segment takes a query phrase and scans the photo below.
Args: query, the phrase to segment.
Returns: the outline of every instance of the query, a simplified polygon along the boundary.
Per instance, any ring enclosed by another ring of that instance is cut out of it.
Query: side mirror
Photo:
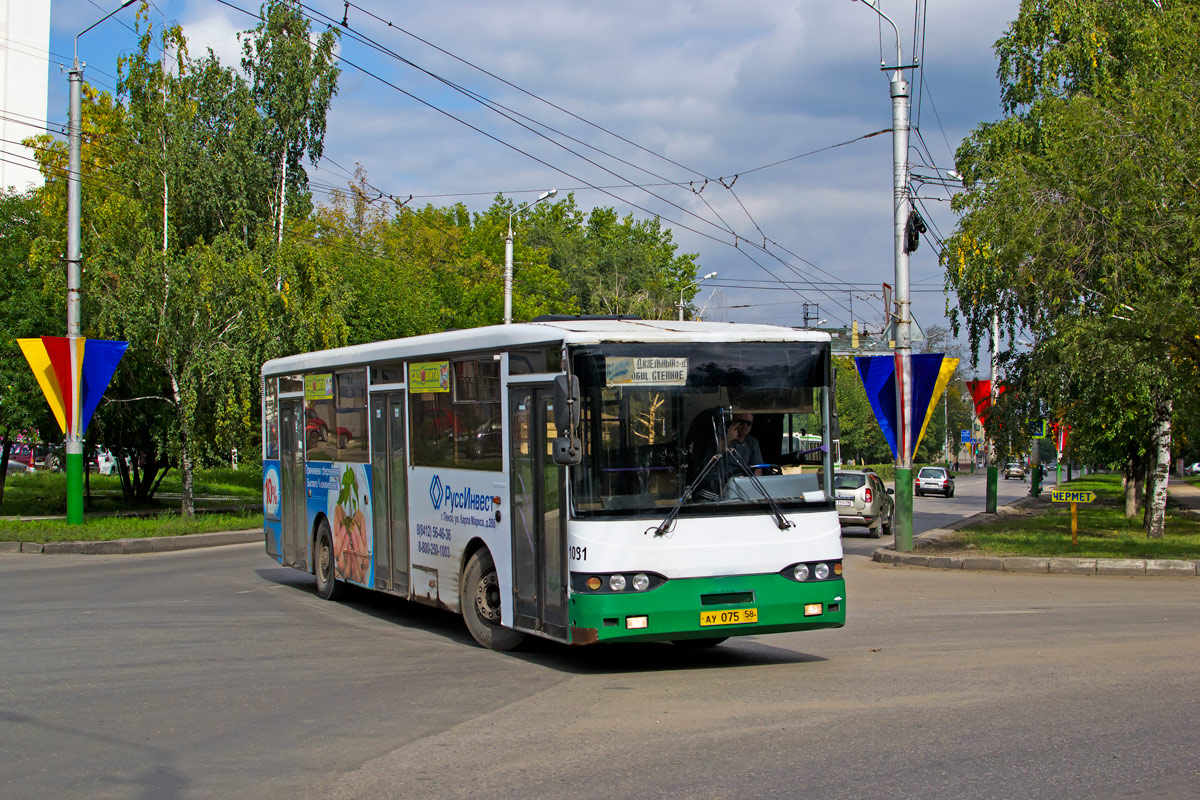
[[[580,439],[575,436],[561,436],[554,439],[553,450],[553,459],[556,465],[571,466],[578,465],[582,459],[582,447]]]
[[[555,378],[554,385],[554,415],[556,427],[560,433],[566,433],[573,436],[580,423],[580,387],[578,379],[575,375],[560,375]]]
[[[886,488],[886,493],[890,495],[894,495],[894,489],[892,488]]]

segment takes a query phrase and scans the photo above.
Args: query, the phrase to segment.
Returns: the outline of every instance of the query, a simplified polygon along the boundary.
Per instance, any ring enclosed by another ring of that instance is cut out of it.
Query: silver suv
[[[878,475],[870,471],[836,471],[833,481],[840,524],[844,527],[849,526],[866,526],[872,538],[879,538],[882,534],[892,535],[894,519],[894,490],[886,488]]]
[[[917,476],[914,487],[915,495],[920,496],[932,493],[940,494],[948,498],[954,496],[955,484],[954,477],[947,469],[940,467],[922,467]]]

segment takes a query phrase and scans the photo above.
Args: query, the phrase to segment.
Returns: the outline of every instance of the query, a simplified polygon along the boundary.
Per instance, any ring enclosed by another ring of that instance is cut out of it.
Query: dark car
[[[878,475],[870,471],[836,471],[833,481],[839,520],[842,526],[866,526],[871,536],[877,538],[884,534],[891,535],[894,521],[894,505],[893,490],[886,488]]]
[[[929,494],[939,494],[948,498],[954,495],[955,486],[953,477],[947,469],[942,467],[922,467],[917,476],[914,487],[914,493],[918,496]]]

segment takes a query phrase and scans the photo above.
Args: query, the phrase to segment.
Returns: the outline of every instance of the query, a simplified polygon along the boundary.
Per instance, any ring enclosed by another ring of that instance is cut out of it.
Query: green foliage
[[[1194,45],[1200,34],[1200,8],[1193,2],[1070,0],[1028,0],[997,46],[1001,87],[1009,118],[977,128],[959,150],[957,164],[967,188],[954,202],[962,220],[943,253],[948,285],[959,296],[953,323],[966,325],[974,359],[989,336],[993,313],[1000,317],[1011,343],[1024,331],[1031,331],[1037,346],[1025,353],[1014,344],[1000,353],[1008,390],[991,421],[992,429],[1020,430],[1028,418],[1047,417],[1068,422],[1082,457],[1121,466],[1131,475],[1163,461],[1157,433],[1170,419],[1171,404],[1195,413],[1194,387],[1200,372],[1200,218],[1196,214],[1196,188],[1200,183],[1200,121],[1194,111],[1200,101],[1200,58]]]

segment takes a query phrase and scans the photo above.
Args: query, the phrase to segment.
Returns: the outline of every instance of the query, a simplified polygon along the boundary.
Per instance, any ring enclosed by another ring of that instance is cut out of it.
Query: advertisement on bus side
[[[333,540],[336,577],[341,580],[373,589],[373,518],[371,502],[371,466],[367,464],[332,462],[306,464],[305,473],[308,517],[311,521],[319,514],[324,514],[329,522]]]

